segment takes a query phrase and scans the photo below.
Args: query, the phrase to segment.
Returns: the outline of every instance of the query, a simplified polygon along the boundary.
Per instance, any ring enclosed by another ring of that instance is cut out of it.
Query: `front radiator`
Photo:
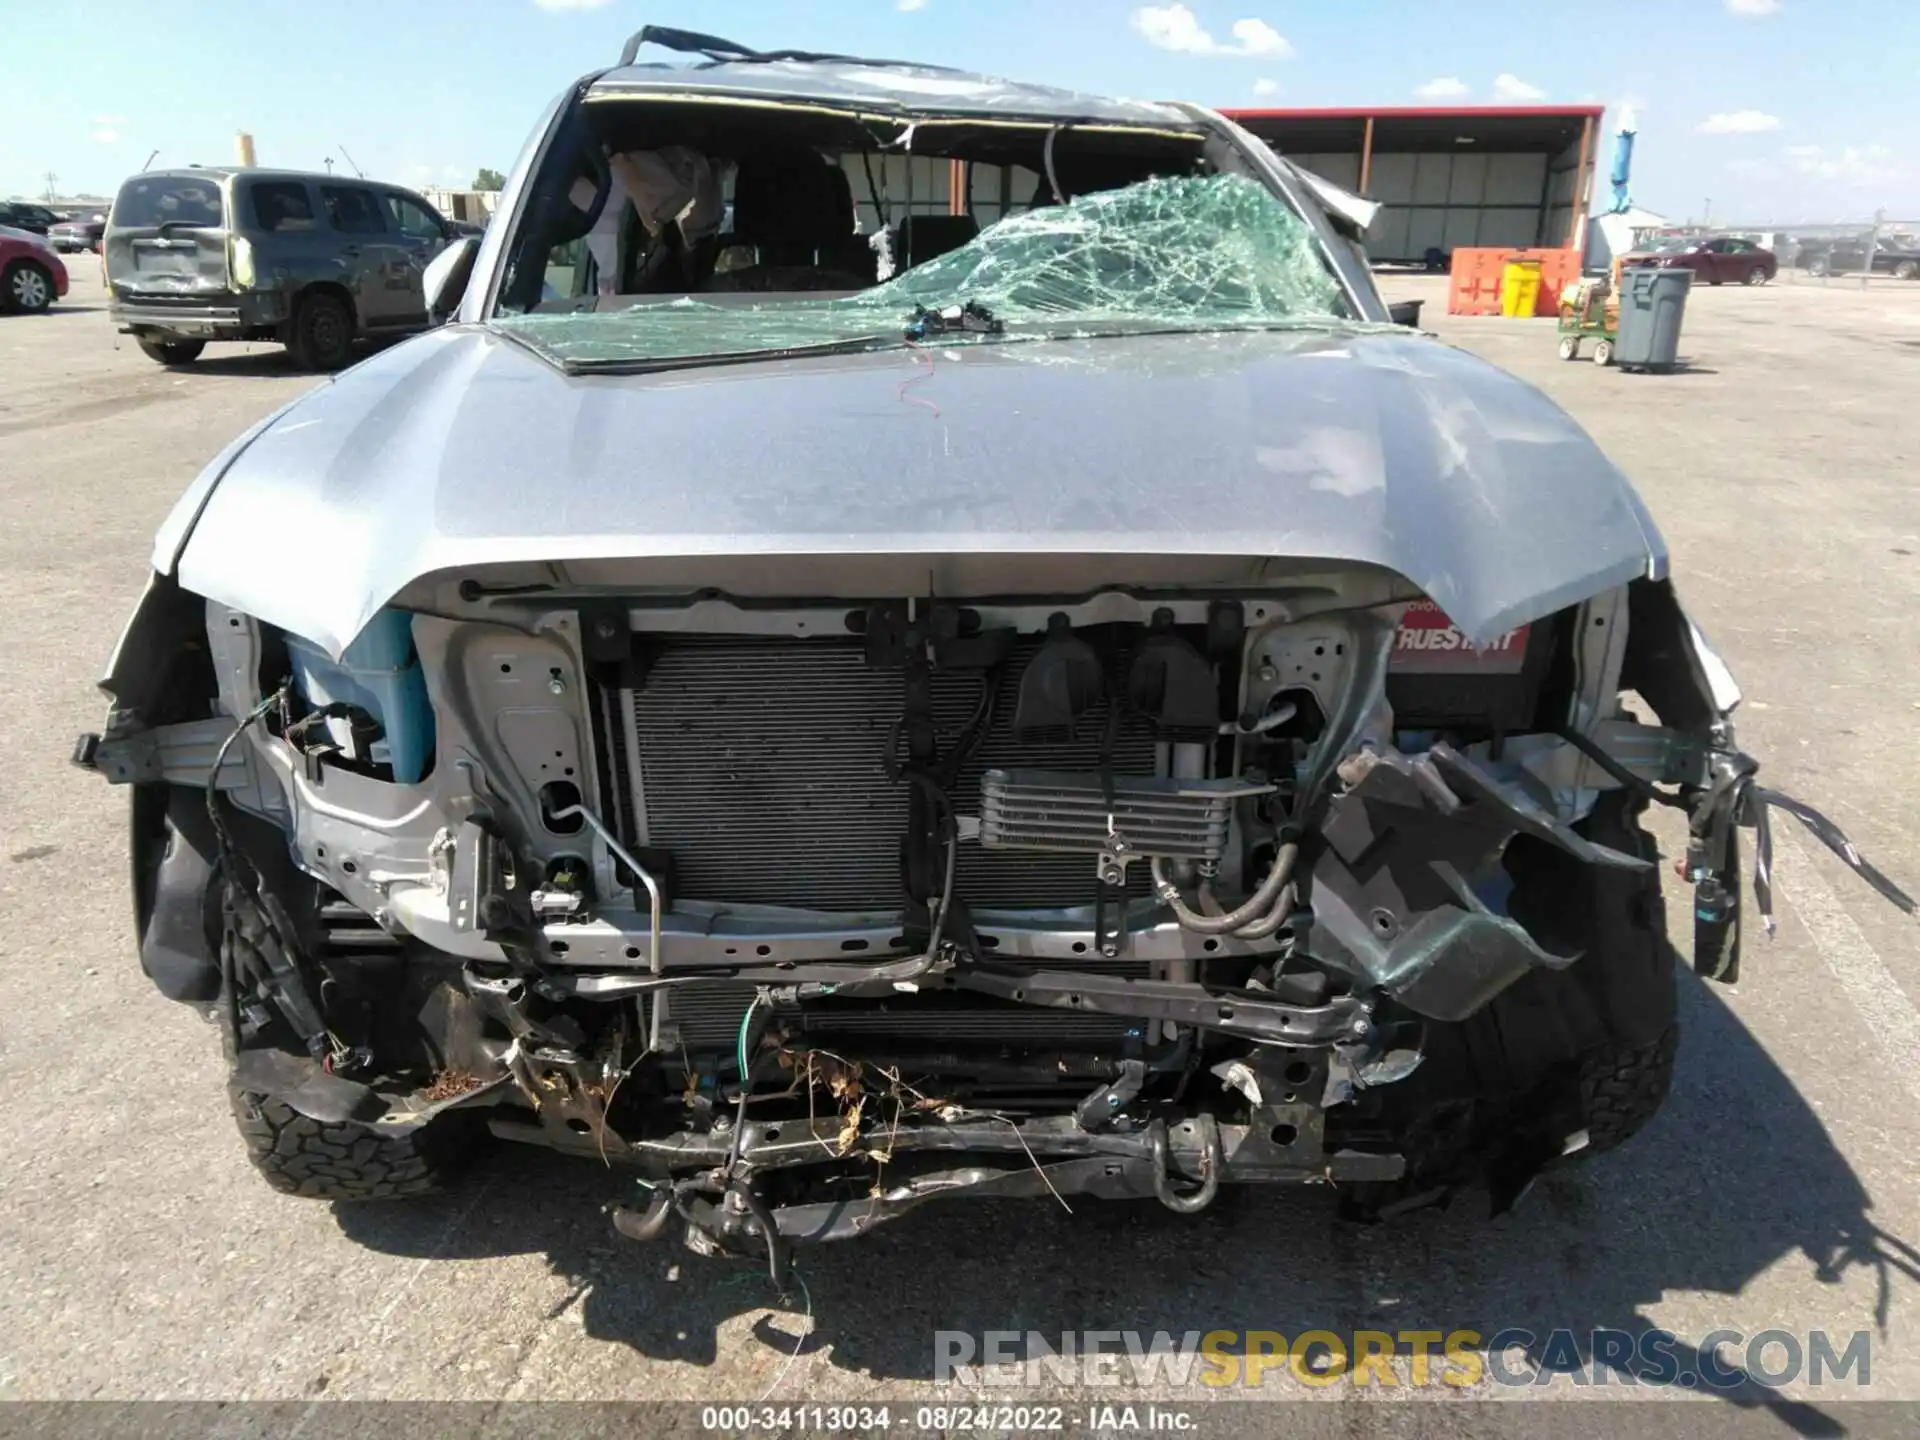
[[[904,712],[904,675],[868,667],[858,638],[727,637],[671,640],[651,656],[643,684],[620,697],[638,838],[673,855],[677,894],[704,901],[785,905],[818,910],[898,910],[902,903],[900,845],[907,819],[907,788],[883,773],[889,733]],[[956,863],[956,891],[974,909],[1092,904],[1095,868],[1090,856],[984,850],[967,842]],[[988,769],[1098,770],[1105,712],[1095,710],[1079,735],[1023,744],[1010,730],[1021,667],[1040,641],[1025,640],[1003,670],[992,725],[959,779],[953,798],[960,814],[981,813],[981,778]],[[973,674],[942,672],[934,675],[934,710],[944,749],[977,711],[981,681]],[[1154,735],[1148,725],[1130,717],[1118,727],[1110,758],[1116,775],[1154,774]]]

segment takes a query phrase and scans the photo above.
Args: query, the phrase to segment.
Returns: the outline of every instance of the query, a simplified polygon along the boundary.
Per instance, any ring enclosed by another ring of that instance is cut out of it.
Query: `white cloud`
[[[1289,58],[1293,53],[1291,44],[1270,25],[1256,18],[1243,18],[1234,22],[1230,28],[1238,44],[1229,50],[1243,55],[1279,58]]]
[[[929,0],[896,0],[895,8],[902,12],[912,12],[924,9]]]
[[[120,131],[112,126],[104,126],[95,129],[93,133],[93,139],[99,143],[108,144],[114,144],[120,140]]]
[[[1415,95],[1420,98],[1434,101],[1463,99],[1471,93],[1470,87],[1457,78],[1448,76],[1435,78],[1415,88]]]
[[[1294,53],[1291,44],[1267,23],[1254,17],[1235,20],[1230,28],[1232,43],[1217,41],[1185,4],[1176,3],[1163,6],[1143,6],[1133,12],[1130,25],[1155,48],[1201,56],[1227,56],[1289,58]]]
[[[1253,81],[1252,92],[1257,97],[1267,97],[1277,94],[1280,89],[1278,82],[1272,78],[1262,77]]]
[[[1725,8],[1729,13],[1740,16],[1757,17],[1772,15],[1780,10],[1780,0],[1725,0]]]
[[[608,0],[533,0],[540,8],[551,11],[584,10],[599,8],[610,2]]]
[[[1857,188],[1872,189],[1907,181],[1912,173],[1887,145],[1874,144],[1860,147],[1848,146],[1837,152],[1829,152],[1817,145],[1788,146],[1785,153],[1797,173],[1815,178],[1842,183]]]
[[[1731,135],[1764,133],[1780,130],[1782,122],[1777,116],[1754,109],[1717,113],[1709,116],[1696,127],[1698,133],[1712,135]]]
[[[1501,73],[1493,83],[1493,92],[1497,100],[1509,103],[1522,103],[1543,100],[1547,94],[1544,90],[1525,81],[1510,73]]]

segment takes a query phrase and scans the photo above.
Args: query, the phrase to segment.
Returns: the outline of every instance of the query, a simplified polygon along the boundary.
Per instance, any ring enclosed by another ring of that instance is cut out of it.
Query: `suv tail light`
[[[255,285],[256,276],[253,251],[249,239],[240,235],[235,235],[230,238],[229,267],[230,282],[237,289],[250,289]]]

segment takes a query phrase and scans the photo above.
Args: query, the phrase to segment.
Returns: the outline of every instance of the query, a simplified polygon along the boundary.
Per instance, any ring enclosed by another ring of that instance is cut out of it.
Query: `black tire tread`
[[[355,1123],[328,1124],[298,1113],[282,1101],[237,1089],[229,1091],[235,1122],[252,1162],[272,1188],[290,1195],[333,1201],[362,1201],[412,1198],[441,1190],[465,1156],[470,1131],[445,1124],[462,1116],[445,1116],[415,1131],[387,1136]]]
[[[1629,1140],[1655,1116],[1669,1093],[1678,1050],[1678,1024],[1670,1026],[1652,1043],[1640,1046],[1605,1046],[1589,1051],[1582,1059],[1580,1082],[1582,1108],[1589,1136],[1585,1153],[1603,1153]]]

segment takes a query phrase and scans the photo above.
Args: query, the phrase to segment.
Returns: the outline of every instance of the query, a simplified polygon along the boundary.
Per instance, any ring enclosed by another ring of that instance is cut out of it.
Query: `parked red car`
[[[54,300],[66,296],[70,277],[64,264],[45,237],[31,232],[0,226],[0,312],[31,313],[46,310]]]
[[[1628,256],[1625,263],[1691,268],[1700,279],[1714,286],[1730,281],[1752,285],[1765,284],[1777,275],[1778,263],[1775,253],[1744,239],[1723,237],[1705,240],[1680,238]]]

